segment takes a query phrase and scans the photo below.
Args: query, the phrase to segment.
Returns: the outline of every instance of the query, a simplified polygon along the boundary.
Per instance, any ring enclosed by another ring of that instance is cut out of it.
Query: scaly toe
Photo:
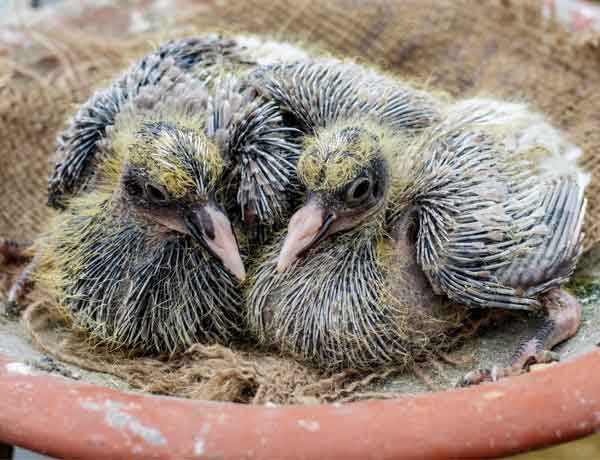
[[[491,368],[477,369],[472,371],[466,374],[456,385],[456,387],[467,387],[472,385],[476,385],[480,384],[484,382],[492,382],[496,381],[499,377],[499,369],[495,366]]]
[[[529,371],[530,367],[535,364],[546,364],[559,361],[561,356],[557,353],[549,350],[542,350],[535,355],[528,358],[521,368],[521,366],[504,367],[504,368],[495,366],[491,368],[474,370],[468,373],[457,383],[456,387],[465,387],[473,385],[477,385],[486,382],[495,382],[502,378],[520,375]]]
[[[14,301],[10,300],[6,300],[0,303],[0,316],[11,317],[18,317],[23,309],[21,305]]]
[[[535,355],[530,357],[523,366],[524,370],[529,370],[530,366],[536,364],[547,364],[560,361],[560,355],[557,353],[550,350],[542,350]]]
[[[495,382],[501,379],[508,377],[520,375],[528,371],[528,367],[527,369],[520,367],[513,366],[511,367],[501,367],[496,366],[486,369],[479,369],[468,373],[458,382],[457,387],[464,387],[489,382]]]
[[[31,366],[40,370],[50,373],[58,374],[68,378],[77,380],[81,377],[78,375],[73,373],[72,371],[62,364],[56,361],[50,357],[43,357],[38,360],[34,360],[29,362]]]

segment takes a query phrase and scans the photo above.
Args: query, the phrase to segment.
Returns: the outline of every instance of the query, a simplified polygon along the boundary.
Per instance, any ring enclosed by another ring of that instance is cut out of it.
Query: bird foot
[[[533,364],[544,364],[559,361],[559,354],[549,351],[555,346],[573,336],[577,331],[581,322],[581,305],[576,298],[564,290],[557,288],[545,294],[542,300],[546,310],[546,317],[542,325],[531,338],[522,342],[513,355],[510,366],[502,368],[498,367],[476,370],[467,374],[458,382],[457,386],[467,386],[485,382],[496,381],[502,378],[522,374],[528,371]]]
[[[465,387],[473,385],[477,385],[486,382],[495,382],[503,378],[520,375],[528,372],[533,364],[546,364],[560,361],[560,354],[549,350],[543,350],[531,356],[522,364],[518,364],[506,367],[493,366],[492,368],[477,369],[468,373],[457,383],[456,387]]]
[[[0,303],[0,316],[4,316],[10,318],[14,318],[19,317],[23,310],[23,306],[17,302],[13,300],[7,300]]]
[[[58,374],[71,379],[78,380],[81,378],[78,374],[74,374],[71,370],[62,364],[50,357],[43,357],[39,359],[29,362],[30,365],[35,368],[49,373]]]
[[[31,250],[33,242],[28,240],[21,241],[11,240],[0,238],[0,255],[8,262],[19,261],[30,258],[32,257]]]
[[[11,287],[8,293],[8,298],[2,303],[0,303],[0,315],[5,316],[18,316],[22,312],[23,307],[20,301],[23,300],[33,283],[33,275],[37,262],[35,256],[34,258],[19,275]]]

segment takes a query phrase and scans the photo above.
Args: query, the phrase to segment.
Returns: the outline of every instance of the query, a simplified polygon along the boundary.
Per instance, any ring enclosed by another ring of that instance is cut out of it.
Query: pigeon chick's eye
[[[168,201],[168,196],[166,192],[162,188],[152,184],[147,184],[145,188],[147,198],[152,202],[160,204]]]
[[[144,190],[143,188],[137,181],[133,180],[129,180],[125,183],[125,187],[128,194],[133,197],[139,197],[144,194]]]
[[[371,195],[373,188],[373,182],[371,178],[365,177],[361,177],[353,182],[346,192],[346,196],[345,201],[348,206],[353,207],[357,206],[361,204]]]

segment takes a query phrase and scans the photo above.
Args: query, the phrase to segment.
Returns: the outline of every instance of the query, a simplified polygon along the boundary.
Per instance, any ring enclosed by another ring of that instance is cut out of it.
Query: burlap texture
[[[460,97],[484,94],[511,100],[528,101],[586,151],[582,163],[594,176],[588,195],[588,217],[585,227],[587,249],[600,239],[600,202],[598,198],[600,162],[600,36],[575,37],[541,14],[541,2],[438,0],[357,1],[349,0],[330,2],[251,0],[206,3],[196,12],[189,10],[175,28],[117,40],[67,29],[39,28],[29,32],[33,45],[24,53],[0,60],[0,236],[21,239],[36,236],[46,217],[46,182],[56,134],[76,106],[116,72],[157,43],[174,36],[200,34],[214,30],[267,34],[276,39],[297,40],[309,47],[371,63],[410,79],[420,80]],[[371,381],[386,377],[388,370],[366,377],[347,374],[327,378],[285,359],[214,347],[195,347],[181,357],[157,360],[96,361],[118,375],[125,376],[133,386],[155,392],[210,399],[293,402],[364,397]],[[46,351],[85,367],[85,355],[67,342]],[[28,322],[42,349],[46,345],[34,326],[47,323],[32,320],[31,311]]]
[[[73,333],[54,314],[56,310],[45,301],[33,301],[23,314],[24,332],[39,350],[59,363],[67,363],[79,369],[111,375],[135,389],[151,393],[197,399],[226,401],[256,404],[270,403],[287,404],[309,404],[327,402],[346,402],[364,399],[397,397],[401,392],[382,388],[381,384],[403,372],[414,370],[419,372],[419,367],[408,369],[388,368],[369,373],[347,370],[331,375],[321,373],[317,370],[304,366],[293,360],[273,353],[257,350],[250,344],[231,348],[219,345],[209,345],[195,344],[184,352],[173,355],[153,356],[131,356],[124,350],[111,350],[90,342],[85,334]],[[53,371],[64,372],[63,364],[53,364]],[[66,374],[70,377],[76,377],[70,371]]]

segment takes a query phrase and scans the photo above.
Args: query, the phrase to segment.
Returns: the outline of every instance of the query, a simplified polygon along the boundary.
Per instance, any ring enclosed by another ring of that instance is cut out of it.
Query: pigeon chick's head
[[[334,125],[317,131],[313,137],[308,138],[298,164],[298,175],[308,191],[307,202],[290,219],[287,236],[282,248],[278,264],[278,270],[283,271],[316,244],[334,234],[353,229],[369,220],[383,214],[390,182],[389,162],[387,158],[388,142],[386,133],[380,128],[369,123],[358,122]]]
[[[112,135],[112,146],[116,151],[112,177],[116,178],[119,198],[127,215],[158,234],[165,232],[174,232],[191,237],[220,260],[227,269],[240,280],[245,279],[245,272],[232,226],[218,199],[219,185],[226,168],[226,164],[213,140],[207,138],[201,122],[179,117],[162,117],[155,120],[143,119],[133,123],[125,129],[116,130]]]

